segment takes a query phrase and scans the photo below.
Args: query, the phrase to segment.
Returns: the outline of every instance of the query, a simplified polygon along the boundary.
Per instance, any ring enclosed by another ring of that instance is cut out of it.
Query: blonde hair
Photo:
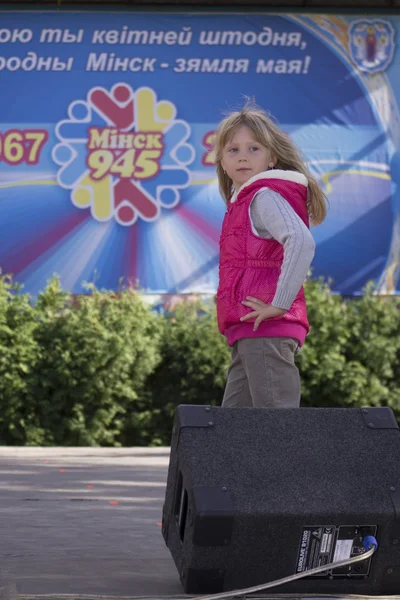
[[[316,180],[309,172],[298,150],[287,135],[267,116],[263,110],[251,105],[247,102],[245,106],[239,111],[232,113],[221,122],[216,133],[216,137],[214,149],[218,180],[221,194],[227,203],[232,195],[233,182],[222,167],[222,153],[225,146],[233,137],[238,128],[245,126],[249,128],[258,142],[270,150],[277,160],[274,168],[285,170],[292,170],[304,174],[308,181],[307,209],[312,225],[318,225],[325,219],[327,210],[327,198],[320,188]]]

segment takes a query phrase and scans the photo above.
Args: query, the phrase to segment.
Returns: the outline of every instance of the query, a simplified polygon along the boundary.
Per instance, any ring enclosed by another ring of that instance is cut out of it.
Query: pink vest
[[[240,318],[252,310],[240,303],[248,296],[252,296],[267,303],[271,303],[275,294],[283,260],[283,246],[274,239],[263,239],[253,233],[250,218],[250,205],[256,193],[263,188],[272,189],[285,198],[308,227],[309,222],[306,204],[307,198],[307,181],[304,175],[294,171],[272,170],[260,174],[252,178],[240,189],[234,202],[229,202],[227,211],[224,218],[220,240],[219,285],[217,295],[217,305],[218,325],[220,332],[227,337],[229,345],[242,338],[261,337],[293,337],[303,344],[309,330],[303,286],[299,291],[291,307],[284,316],[266,320],[262,322],[256,332],[253,331],[254,322],[240,322]]]

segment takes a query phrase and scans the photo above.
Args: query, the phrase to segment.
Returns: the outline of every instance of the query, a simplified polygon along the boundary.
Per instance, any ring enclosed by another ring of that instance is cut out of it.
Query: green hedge
[[[0,443],[27,445],[118,445],[124,431],[127,417],[143,392],[147,379],[159,362],[161,333],[158,318],[145,307],[137,294],[127,291],[117,296],[92,289],[90,295],[81,296],[76,303],[71,296],[62,292],[58,279],[51,281],[33,308],[27,295],[18,293],[15,285],[7,278],[2,277],[0,291]]]
[[[97,446],[169,445],[175,407],[181,403],[219,405],[222,398],[231,352],[216,327],[215,309],[196,303],[179,305],[174,314],[163,316],[152,312],[137,293],[127,290],[117,294],[90,288],[87,294],[76,299],[62,291],[58,278],[51,281],[35,303],[7,275],[0,278],[0,445],[80,445]],[[311,331],[297,360],[302,378],[302,405],[307,406],[391,406],[400,420],[399,360],[400,356],[400,298],[381,298],[369,288],[359,299],[348,301],[332,293],[324,281],[310,280],[305,284]]]

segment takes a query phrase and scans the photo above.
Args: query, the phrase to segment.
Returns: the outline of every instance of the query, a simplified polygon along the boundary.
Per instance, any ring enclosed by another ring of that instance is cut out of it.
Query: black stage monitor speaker
[[[162,527],[163,536],[175,562],[185,592],[191,594],[211,594],[259,585],[335,561],[344,560],[363,552],[362,539],[367,535],[376,536],[379,546],[372,558],[347,567],[326,571],[320,575],[305,578],[271,589],[276,593],[354,594],[367,595],[395,594],[400,592],[400,431],[390,408],[341,409],[313,408],[285,409],[227,408],[181,404],[177,409],[172,435],[171,452]]]

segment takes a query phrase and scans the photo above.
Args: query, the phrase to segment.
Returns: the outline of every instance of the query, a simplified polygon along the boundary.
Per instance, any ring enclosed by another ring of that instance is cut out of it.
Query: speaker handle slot
[[[188,509],[188,495],[186,490],[183,484],[183,477],[181,471],[179,471],[178,476],[175,499],[175,516],[177,523],[178,530],[180,539],[183,543],[184,538],[186,522]]]

